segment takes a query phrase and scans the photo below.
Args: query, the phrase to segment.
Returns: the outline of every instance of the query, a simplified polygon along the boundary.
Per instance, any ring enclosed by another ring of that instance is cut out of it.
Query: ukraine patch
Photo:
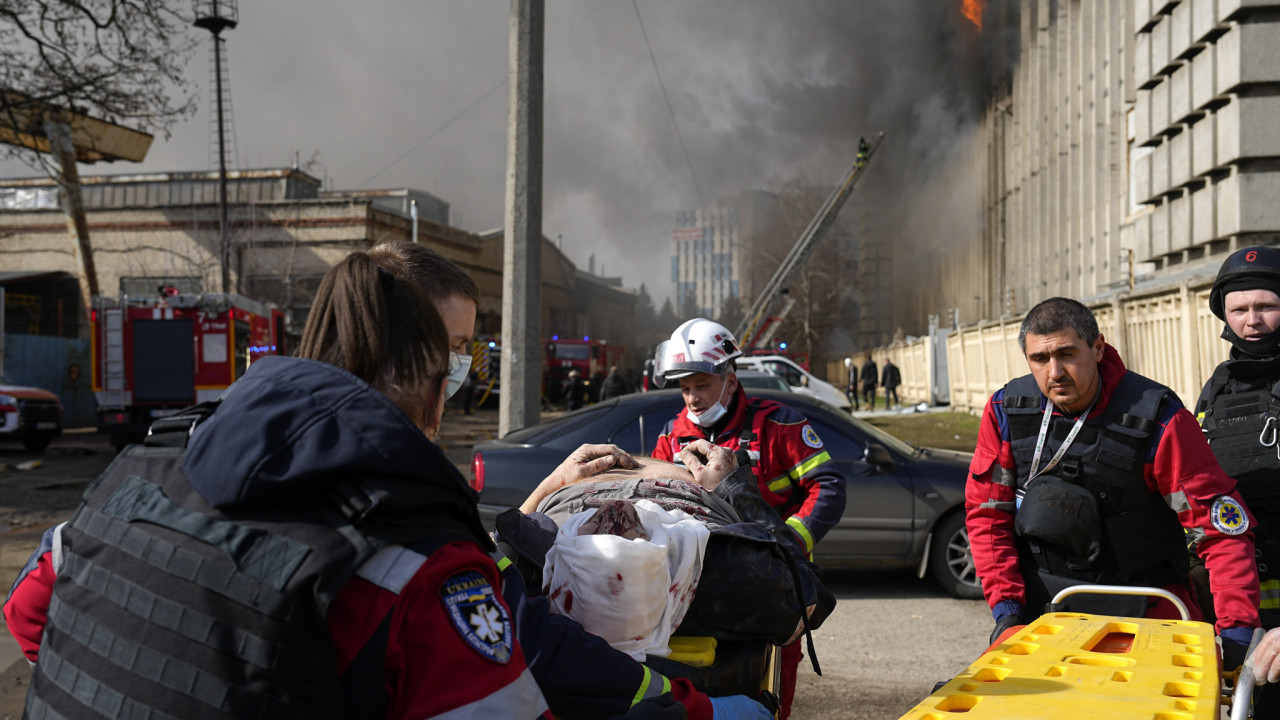
[[[803,429],[802,434],[802,438],[805,444],[814,449],[819,449],[823,447],[823,444],[816,432],[811,425],[806,424]]]
[[[1212,522],[1215,528],[1226,535],[1239,535],[1249,530],[1249,522],[1247,514],[1241,505],[1231,497],[1225,496],[1219,496],[1214,502],[1211,509]]]
[[[481,573],[473,570],[458,573],[445,580],[441,587],[441,596],[453,626],[460,636],[481,655],[492,662],[505,664],[510,660],[513,644],[513,635],[510,617],[504,605],[496,599],[493,588]]]

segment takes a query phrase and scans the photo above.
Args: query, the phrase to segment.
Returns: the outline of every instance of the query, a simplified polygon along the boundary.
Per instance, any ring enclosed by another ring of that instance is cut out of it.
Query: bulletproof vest
[[[1280,484],[1274,481],[1275,473],[1280,470],[1280,446],[1276,443],[1280,434],[1280,382],[1268,387],[1238,392],[1226,392],[1231,380],[1229,369],[1221,364],[1210,379],[1210,392],[1205,404],[1201,426],[1219,463],[1227,474],[1237,480],[1240,491],[1253,510],[1258,511],[1265,503],[1280,511]]]
[[[1149,490],[1144,479],[1144,467],[1169,389],[1130,371],[1118,383],[1106,410],[1098,417],[1086,420],[1061,462],[1048,474],[1088,491],[1098,507],[1101,553],[1094,562],[1084,562],[1060,547],[1036,541],[1036,537],[1053,536],[1055,528],[1032,529],[1018,540],[1024,563],[1030,560],[1041,575],[1056,576],[1068,585],[1087,581],[1108,584],[1157,584],[1186,574],[1188,566],[1184,533],[1177,516],[1160,495]],[[1041,393],[1032,375],[1012,380],[1005,388],[1003,406],[1008,419],[1011,448],[1017,467],[1017,488],[1026,489],[1042,420]],[[1053,416],[1041,458],[1042,467],[1053,457],[1076,421],[1072,418]]]

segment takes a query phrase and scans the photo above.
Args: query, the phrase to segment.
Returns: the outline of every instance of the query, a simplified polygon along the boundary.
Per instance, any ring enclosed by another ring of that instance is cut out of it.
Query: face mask
[[[451,366],[445,391],[445,395],[446,399],[452,397],[461,387],[470,372],[472,361],[472,356],[465,354],[451,352]]]
[[[725,382],[725,387],[722,388],[721,397],[717,399],[716,403],[705,410],[700,414],[696,414],[690,409],[686,410],[687,418],[695,424],[701,427],[708,428],[714,426],[727,412],[727,407],[722,404],[720,400],[723,396],[724,390],[729,383]]]

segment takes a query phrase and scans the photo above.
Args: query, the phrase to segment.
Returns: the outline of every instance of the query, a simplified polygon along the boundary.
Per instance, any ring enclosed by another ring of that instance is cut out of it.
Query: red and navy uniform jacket
[[[749,400],[740,386],[732,399],[727,421],[721,421],[724,427],[713,430],[700,427],[689,420],[685,411],[667,423],[652,453],[655,459],[679,463],[679,452],[692,440],[703,439],[732,450],[738,450],[749,402],[759,405],[753,421],[755,438],[746,449],[755,464],[754,468],[761,495],[774,508],[801,540],[807,552],[811,554],[815,545],[842,517],[846,502],[845,480],[836,468],[818,435],[800,412],[771,400]]]
[[[426,555],[401,546],[387,547],[366,563],[335,599],[329,609],[329,627],[338,650],[339,670],[352,706],[366,709],[371,717],[426,718],[461,713],[469,717],[548,717],[547,706],[561,719],[620,716],[641,700],[669,692],[685,706],[690,720],[712,720],[710,699],[685,679],[669,679],[632,660],[567,617],[552,614],[544,597],[526,597],[524,583],[514,568],[498,570],[492,558],[471,542],[452,542]],[[47,531],[14,585],[3,609],[7,625],[29,662],[37,660],[59,558],[60,525]],[[487,606],[495,611],[484,637],[468,638],[449,611],[449,580],[465,580],[472,595],[486,587],[498,590]],[[506,662],[493,650],[504,643],[510,648]]]
[[[1142,472],[1150,492],[1160,494],[1177,515],[1209,570],[1218,629],[1258,627],[1259,584],[1254,561],[1253,532],[1229,536],[1215,528],[1210,512],[1215,499],[1227,495],[1245,507],[1233,481],[1221,470],[1195,419],[1171,392],[1164,408]],[[1019,613],[1025,603],[1025,589],[1014,539],[1015,478],[1017,470],[1010,446],[1009,423],[1003,407],[1003,388],[990,398],[984,411],[966,488],[967,527],[972,554],[986,600],[996,614],[1001,615],[1001,603],[1015,603]],[[1095,418],[1106,410],[1116,387],[1127,370],[1115,349],[1106,344],[1100,365],[1101,393],[1090,416]],[[1186,587],[1168,587],[1175,594],[1188,600]]]

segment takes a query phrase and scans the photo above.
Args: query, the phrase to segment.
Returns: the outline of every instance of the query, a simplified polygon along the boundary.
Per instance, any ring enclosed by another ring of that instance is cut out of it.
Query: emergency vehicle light
[[[553,341],[558,341],[558,335],[553,335],[552,338]],[[491,346],[494,344],[490,343],[490,347]]]
[[[583,337],[583,341],[586,342],[590,341],[589,340],[589,337],[584,335]]]
[[[493,341],[489,341],[488,346],[488,347],[493,348],[497,347],[496,346],[496,342]]]

